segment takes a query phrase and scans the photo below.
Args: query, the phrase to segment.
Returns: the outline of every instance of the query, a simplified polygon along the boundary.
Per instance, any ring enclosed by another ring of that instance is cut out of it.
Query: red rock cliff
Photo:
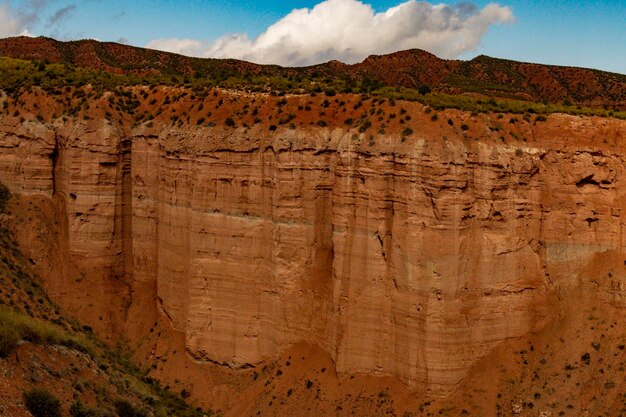
[[[0,120],[0,179],[16,192],[48,195],[59,213],[59,242],[52,254],[32,255],[47,275],[50,292],[60,303],[105,334],[120,334],[139,345],[157,321],[183,333],[187,352],[195,360],[242,368],[276,357],[301,340],[314,343],[330,354],[340,374],[394,375],[409,386],[438,396],[448,393],[464,378],[471,366],[502,341],[538,331],[559,312],[562,293],[579,285],[579,274],[599,252],[623,253],[625,213],[624,121],[551,114],[547,121],[521,126],[526,140],[505,140],[490,127],[492,116],[479,116],[466,134],[439,122],[431,126],[421,104],[406,104],[416,130],[408,139],[392,133],[377,135],[375,139],[343,126],[269,130],[261,125],[231,129],[156,122],[135,127],[102,119],[19,122],[7,116]],[[623,309],[625,288],[616,281],[602,284],[607,301]],[[467,122],[476,116],[449,110],[439,116]]]

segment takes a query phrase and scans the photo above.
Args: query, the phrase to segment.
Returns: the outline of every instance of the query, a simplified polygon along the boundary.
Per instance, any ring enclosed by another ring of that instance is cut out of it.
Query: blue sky
[[[243,0],[231,2],[209,0],[175,1],[170,0],[134,1],[108,0],[89,0],[78,2],[62,0],[0,0],[13,14],[19,15],[29,34],[51,36],[62,39],[96,38],[102,40],[123,41],[133,45],[144,46],[157,39],[184,39],[197,41],[193,48],[175,50],[207,56],[214,42],[226,34],[244,33],[248,35],[243,47],[249,55],[242,53],[239,57],[259,57],[249,51],[254,39],[296,8],[311,8],[322,1],[253,1]],[[439,45],[432,48],[450,56],[455,55],[465,59],[481,54],[524,61],[597,68],[626,74],[626,1],[558,1],[502,0],[497,4],[509,7],[514,17],[514,22],[503,19],[487,24],[485,33],[480,35],[476,44],[464,49],[446,49]],[[362,0],[377,12],[383,12],[406,0]],[[474,2],[479,11],[492,2],[478,0]],[[240,53],[230,45],[219,53]],[[270,60],[276,55],[266,54],[257,61]],[[385,53],[394,44],[381,47]],[[51,21],[56,12],[58,20]],[[396,42],[399,47],[408,43]],[[320,60],[327,56],[320,54]]]

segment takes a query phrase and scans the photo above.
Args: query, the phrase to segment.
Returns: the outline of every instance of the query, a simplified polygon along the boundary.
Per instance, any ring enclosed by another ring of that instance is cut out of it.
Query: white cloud
[[[206,56],[206,44],[200,41],[191,39],[168,38],[166,39],[160,39],[149,42],[146,46],[148,48],[172,52],[192,56]]]
[[[453,58],[478,47],[483,36],[492,24],[511,23],[515,20],[511,9],[497,4],[490,4],[481,9],[469,3],[452,6],[409,0],[378,14],[372,7],[358,0],[324,0],[311,9],[295,9],[270,27],[256,39],[251,39],[245,34],[232,34],[223,37],[214,42],[174,38],[153,40],[145,46],[150,48],[164,50],[193,56],[223,58],[236,58],[254,62],[298,66],[314,64],[334,59],[349,63],[361,61],[370,54],[383,54],[406,49],[416,48],[425,49],[443,58]]]
[[[0,2],[0,38],[21,35],[29,35],[26,22],[23,16],[12,9],[10,3],[6,2]]]

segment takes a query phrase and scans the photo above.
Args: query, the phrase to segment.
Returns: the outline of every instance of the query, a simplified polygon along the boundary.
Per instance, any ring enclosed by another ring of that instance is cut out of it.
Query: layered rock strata
[[[459,135],[447,137],[432,129],[419,130],[406,140],[398,135],[379,135],[375,141],[346,128],[306,128],[294,130],[232,129],[157,124],[131,128],[103,120],[14,123],[7,119],[0,121],[0,178],[13,192],[48,195],[55,203],[62,228],[60,250],[71,268],[50,268],[48,283],[53,298],[103,332],[119,332],[138,344],[156,322],[163,321],[185,335],[187,353],[196,360],[242,369],[276,357],[299,341],[315,343],[331,355],[340,374],[393,375],[411,387],[435,395],[447,394],[461,381],[473,364],[501,341],[537,331],[559,312],[559,300],[567,289],[578,285],[579,273],[600,253],[621,259],[624,248],[625,196],[623,142],[626,125],[623,121],[552,115],[548,121],[529,127],[528,141],[505,142],[487,134],[480,139]],[[622,270],[602,290],[608,301],[623,307],[625,287]]]

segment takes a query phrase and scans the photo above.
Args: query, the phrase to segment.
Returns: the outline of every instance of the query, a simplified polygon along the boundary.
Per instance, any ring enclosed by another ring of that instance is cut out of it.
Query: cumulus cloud
[[[514,16],[510,8],[493,3],[481,9],[472,4],[464,3],[454,6],[409,0],[377,14],[371,6],[358,0],[325,0],[311,8],[296,9],[272,25],[254,40],[242,33],[227,35],[214,42],[208,42],[191,39],[168,38],[151,41],[146,47],[195,56],[221,58],[236,58],[259,63],[304,66],[335,59],[348,63],[358,62],[371,54],[383,54],[405,49],[417,48],[424,49],[444,58],[453,58],[478,47],[483,36],[491,25],[514,22]]]

